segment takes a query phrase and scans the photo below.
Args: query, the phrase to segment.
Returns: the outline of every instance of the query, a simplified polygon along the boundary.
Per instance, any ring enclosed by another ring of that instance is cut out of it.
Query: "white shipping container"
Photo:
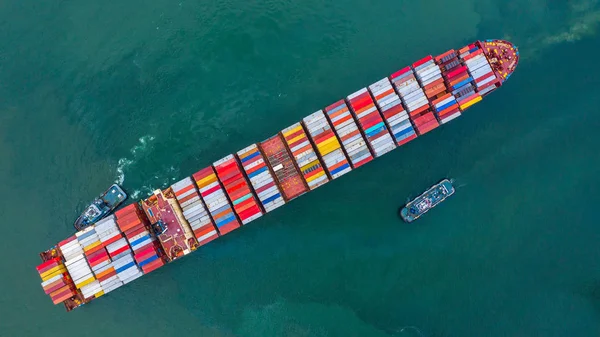
[[[233,159],[233,155],[231,154],[230,154],[213,163],[213,167],[214,165],[215,167],[227,162]]]
[[[144,274],[142,273],[141,272],[137,274],[132,276],[129,278],[123,281],[124,284],[127,284],[142,276]]]
[[[443,124],[444,124],[460,116],[461,115],[460,112],[457,112],[447,117],[445,116],[441,120]]]
[[[209,184],[205,186],[200,189],[200,192],[204,192],[213,188],[218,185],[219,185],[218,178],[216,181]]]
[[[41,286],[44,287],[63,278],[63,275],[61,274],[59,275],[57,275],[41,283]]]
[[[377,112],[377,108],[374,105],[370,104],[371,106],[370,108],[363,111],[358,114],[357,115],[358,118],[361,119],[373,113]]]
[[[252,221],[257,219],[258,218],[262,216],[262,213],[258,213],[244,220],[242,220],[242,222],[244,225],[247,224]]]
[[[362,88],[354,93],[349,95],[348,98],[350,100],[361,95],[362,94],[367,92],[367,90],[366,88]]]

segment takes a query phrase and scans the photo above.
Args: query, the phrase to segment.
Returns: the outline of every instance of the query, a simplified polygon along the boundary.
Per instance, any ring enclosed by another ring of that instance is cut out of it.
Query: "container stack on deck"
[[[439,124],[433,113],[430,109],[428,99],[419,84],[411,68],[406,67],[391,75],[390,79],[397,91],[409,113],[409,116],[418,134],[422,135],[436,128]],[[414,64],[413,66],[417,67],[421,64],[428,61],[425,59]]]
[[[269,169],[266,164],[263,156],[256,145],[253,144],[237,152],[237,155],[241,162],[244,170],[248,177],[252,186],[260,201],[264,210],[269,212],[285,204],[285,202],[281,193],[273,178]]]
[[[489,63],[487,57],[483,54],[483,50],[477,45],[473,45],[473,47],[460,55],[466,65],[471,76],[474,80],[478,93],[482,96],[494,90],[501,85],[501,80],[496,75]],[[477,101],[481,100],[480,96]],[[477,102],[468,105],[469,106]]]
[[[307,192],[307,188],[294,163],[290,157],[286,147],[279,134],[261,142],[260,146],[267,159],[269,165],[275,174],[275,178],[283,194],[285,200],[289,201]]]
[[[320,110],[302,119],[306,127],[310,136],[315,144],[319,153],[330,176],[334,179],[343,175],[352,169],[344,153],[338,140],[322,110]]]
[[[241,220],[242,224],[246,224],[262,216],[262,212],[251,190],[245,177],[241,171],[236,158],[231,154],[213,163],[219,179],[224,187],[227,194],[239,219]]]
[[[126,236],[111,244],[106,247],[112,260],[112,265],[119,280],[125,285],[143,274],[135,263],[131,248],[128,243],[128,239],[132,233],[136,232],[145,227],[145,220],[137,204],[131,204],[120,210],[115,213],[115,221],[120,230]]]
[[[395,92],[388,78],[385,78],[369,86],[369,90],[375,101],[386,123],[398,146],[402,145],[416,138],[417,136],[409,118],[408,114],[405,110],[399,97]]]
[[[123,285],[123,283],[118,277],[110,256],[106,248],[111,244],[121,240],[123,236],[115,221],[115,217],[112,215],[97,222],[94,227],[99,238],[102,243],[103,249],[98,252],[92,257],[89,260],[95,275],[103,289],[105,294]]]
[[[463,111],[470,106],[469,102],[481,96],[477,93],[473,84],[473,79],[468,71],[468,67],[464,65],[461,60],[461,66],[455,68],[448,72],[446,76],[447,85],[451,89],[453,94],[457,100],[461,111]],[[468,55],[470,48],[475,46],[471,45],[459,50],[459,54],[461,57]]]
[[[184,218],[187,220],[195,236],[198,241],[199,245],[203,245],[217,238],[218,237],[218,233],[210,216],[196,188],[196,185],[190,177],[187,177],[176,183],[171,186],[174,192],[178,202],[182,210]]]
[[[77,233],[76,236],[84,252],[83,258],[94,274],[95,280],[88,284],[80,288],[84,298],[88,299],[94,297],[98,297],[104,294],[102,286],[96,276],[96,271],[107,264],[108,255],[105,256],[102,251],[106,251],[103,246],[96,231],[95,227],[93,225]]]
[[[296,123],[282,131],[283,136],[308,186],[312,190],[328,182],[329,180],[315,151],[308,137],[300,123]]]
[[[368,147],[364,138],[357,125],[344,100],[341,100],[325,108],[327,117],[333,126],[336,134],[342,143],[345,152],[348,157],[353,168],[357,168],[373,160],[373,157]]]
[[[100,297],[103,293],[100,285],[93,273],[84,253],[85,253],[81,243],[87,237],[94,234],[93,227],[89,227],[86,232],[82,231],[78,232],[72,237],[60,243],[59,247],[65,259],[65,265],[69,274],[74,281],[75,287],[80,290],[85,299],[91,299],[96,293]]]
[[[162,253],[159,248],[159,244],[154,236],[147,220],[138,204],[132,204],[123,208],[115,213],[117,219],[117,223],[121,228],[133,252],[133,258],[144,273],[148,273],[164,265],[164,262],[161,257]]]
[[[41,286],[46,294],[50,296],[51,300],[55,304],[61,303],[75,296],[76,292],[75,287],[61,258],[59,257],[55,257],[37,266],[36,268],[42,280]]]
[[[452,92],[452,87],[447,80],[447,74],[461,65],[461,64],[454,50],[450,50],[443,54],[436,57],[435,61],[441,71],[442,83],[445,90],[438,94],[436,98],[430,101],[437,117],[442,123],[446,123],[460,116],[461,114],[455,97]]]
[[[347,97],[352,112],[357,120],[362,131],[363,131],[370,148],[375,156],[378,157],[393,150],[396,146],[394,141],[389,133],[386,125],[383,121],[379,112],[366,88],[363,88]]]
[[[224,235],[240,227],[241,226],[237,219],[213,169],[212,166],[210,166],[197,172],[193,176],[202,197],[221,235]]]
[[[414,67],[414,69],[417,78],[423,89],[425,94],[429,101],[436,99],[442,93],[446,91],[446,87],[444,84],[444,80],[441,74],[441,69],[435,62],[432,56],[429,56],[422,60],[421,59],[421,63]]]

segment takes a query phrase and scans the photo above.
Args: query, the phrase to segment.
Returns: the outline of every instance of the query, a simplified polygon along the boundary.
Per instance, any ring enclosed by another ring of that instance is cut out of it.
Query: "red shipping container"
[[[434,58],[430,55],[412,64],[413,68],[417,68],[419,66],[428,62]]]

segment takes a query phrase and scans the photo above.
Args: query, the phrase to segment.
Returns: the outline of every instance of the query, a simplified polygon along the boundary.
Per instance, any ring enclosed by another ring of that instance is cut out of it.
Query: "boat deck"
[[[509,78],[514,71],[519,61],[519,52],[517,47],[513,44],[509,42],[501,40],[487,40],[485,41],[481,41],[481,47],[497,77],[504,81]]]
[[[157,236],[160,242],[168,259],[173,260],[186,254],[196,248],[197,243],[194,238],[188,235],[180,222],[173,205],[169,201],[166,194],[161,191],[160,193],[155,192],[154,196],[142,201],[142,207],[152,224],[156,224],[160,219],[164,225],[165,229],[164,233]]]

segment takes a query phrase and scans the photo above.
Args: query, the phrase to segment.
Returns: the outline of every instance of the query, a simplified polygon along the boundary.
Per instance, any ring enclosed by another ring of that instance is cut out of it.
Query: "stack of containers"
[[[40,264],[36,268],[42,280],[41,286],[46,294],[50,296],[54,304],[58,304],[75,296],[76,292],[73,284],[66,274],[67,270],[60,257],[56,257]]]
[[[319,153],[331,178],[334,179],[343,175],[352,169],[345,155],[337,138],[325,116],[322,110],[320,110],[302,119],[302,120]]]
[[[376,158],[396,148],[395,142],[388,131],[387,127],[383,120],[368,91],[365,87],[347,97],[348,102],[361,128],[365,135],[371,149]]]
[[[447,78],[447,74],[449,73],[461,65],[456,54],[455,50],[450,50],[434,58],[437,64],[438,64],[443,76],[445,91],[437,96],[439,97],[431,101],[431,103],[438,118],[442,123],[446,123],[460,116],[461,115],[456,98],[452,93],[452,87],[448,85]]]
[[[197,172],[193,176],[202,197],[221,235],[224,235],[240,227],[239,223],[223,190],[220,185],[212,166],[210,166]]]
[[[447,93],[439,98],[431,102],[431,103],[435,110],[437,115],[440,120],[442,124],[444,124],[460,116],[460,112],[458,104],[456,99],[451,93]]]
[[[110,216],[101,220],[96,223],[95,228],[97,234],[104,248],[102,251],[89,259],[92,268],[96,277],[103,289],[105,294],[119,287],[123,284],[118,278],[107,250],[106,247],[122,239],[123,235],[117,226],[114,215],[110,215]]]
[[[285,202],[278,187],[275,183],[270,171],[265,162],[264,158],[255,144],[253,144],[237,152],[237,155],[241,163],[243,168],[247,175],[265,211],[269,212],[285,204]]]
[[[84,251],[81,246],[78,239],[82,235],[82,232],[77,232],[75,236],[59,243],[59,248],[65,259],[65,265],[74,283],[76,288],[81,290],[85,298],[90,298],[96,293],[91,293],[96,289],[99,297],[101,294],[101,289],[98,289],[99,284],[96,280],[85,258]],[[86,292],[84,294],[82,287],[85,287]]]
[[[91,299],[95,294],[97,298],[103,294],[100,284],[96,279],[92,272],[92,271],[85,258],[84,254],[80,254],[65,262],[68,271],[74,281],[76,288],[80,289],[82,294],[85,299]]]
[[[468,72],[468,68],[460,61],[460,65],[448,70],[445,74],[446,84],[449,89],[455,97],[459,102],[466,97],[471,95],[475,91],[475,87],[473,85],[473,79]],[[463,48],[457,53],[462,57],[470,54],[469,50],[476,47],[473,44]]]
[[[241,221],[244,225],[262,216],[262,212],[256,200],[246,179],[241,171],[238,163],[235,157],[231,154],[213,163],[219,179],[224,187],[236,213]]]
[[[289,201],[307,192],[307,188],[295,165],[290,157],[287,149],[279,134],[278,134],[260,143],[260,147],[267,158],[268,164],[275,174],[275,178],[283,194],[286,201]]]
[[[283,130],[282,129],[282,134],[302,174],[304,179],[308,185],[308,187],[312,190],[328,182],[329,180],[309,139],[300,123],[296,123],[291,126]]]
[[[100,282],[97,278],[96,274],[98,270],[110,264],[110,260],[96,230],[95,225],[93,225],[76,234],[79,242],[84,251],[85,256],[88,264],[91,268],[96,280],[87,285],[81,287],[81,291],[85,299],[93,296],[98,297],[104,294],[104,290]]]
[[[407,112],[404,109],[401,100],[395,92],[388,78],[385,78],[369,86],[369,90],[381,112],[387,125],[393,136],[398,146],[402,145],[416,138],[417,136],[413,128]]]
[[[437,65],[432,56],[429,56],[418,62],[418,65],[414,67],[417,77],[427,97],[431,101],[437,99],[439,94],[443,94],[446,90],[440,67]]]
[[[144,273],[148,273],[164,265],[159,248],[159,244],[149,230],[148,223],[142,211],[137,203],[126,206],[115,213],[117,225],[124,233],[131,250],[124,250],[117,256],[113,258],[113,266],[120,280],[125,284],[139,277]]]
[[[329,120],[333,126],[337,135],[340,140],[353,168],[357,168],[373,160],[373,157],[361,133],[344,100],[341,100],[325,108],[326,113]]]
[[[171,187],[182,210],[184,218],[187,220],[192,230],[200,245],[203,245],[217,238],[218,237],[218,233],[211,218],[203,203],[192,179],[188,177],[172,185]]]
[[[391,75],[390,79],[397,91],[409,113],[409,116],[413,123],[418,135],[422,135],[436,128],[439,124],[433,113],[430,109],[428,100],[414,75],[413,71],[410,67],[406,67]],[[414,64],[418,67],[423,60]]]
[[[496,89],[500,85],[501,81],[496,75],[488,61],[482,49],[477,48],[464,57],[463,60],[468,68],[472,78],[475,80],[475,84],[480,95],[483,95]]]

